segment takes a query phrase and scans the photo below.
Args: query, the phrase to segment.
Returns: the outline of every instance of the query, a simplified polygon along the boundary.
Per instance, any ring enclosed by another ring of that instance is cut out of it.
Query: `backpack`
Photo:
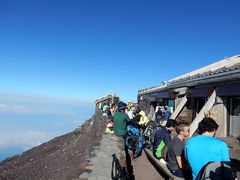
[[[117,157],[116,158],[116,154],[114,154],[112,155],[113,159],[112,164],[111,176],[112,180],[129,180],[130,178],[130,176],[126,169],[126,168],[121,167],[121,166]]]
[[[233,166],[232,163],[228,162],[210,162],[201,168],[201,169],[196,179],[199,180],[235,180],[237,176],[236,175],[237,172],[236,171],[232,166]]]
[[[148,125],[143,133],[143,142],[145,147],[149,147],[149,149],[154,140],[154,136],[156,131],[160,128],[162,127],[160,126],[154,121],[150,121]]]
[[[138,156],[142,149],[143,144],[142,143],[142,135],[140,131],[136,128],[130,125],[129,125],[126,127],[127,131],[127,135],[125,140],[125,144],[128,148],[129,149],[133,151],[134,157],[135,159]]]

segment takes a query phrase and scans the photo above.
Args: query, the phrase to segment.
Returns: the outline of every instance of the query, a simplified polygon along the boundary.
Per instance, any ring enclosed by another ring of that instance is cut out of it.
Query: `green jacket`
[[[123,112],[116,112],[114,115],[113,120],[114,124],[113,131],[114,129],[114,134],[118,136],[122,136],[126,134],[127,130],[126,129],[126,122],[130,121],[129,117],[128,116],[128,115]]]

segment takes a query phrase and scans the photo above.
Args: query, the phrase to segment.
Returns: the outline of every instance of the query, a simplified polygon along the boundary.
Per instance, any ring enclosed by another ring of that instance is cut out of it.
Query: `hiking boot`
[[[162,158],[158,161],[161,163],[166,165],[168,163],[163,159]]]

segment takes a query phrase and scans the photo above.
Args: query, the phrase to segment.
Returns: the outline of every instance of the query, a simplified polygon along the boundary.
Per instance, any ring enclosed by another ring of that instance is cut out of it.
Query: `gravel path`
[[[102,138],[100,146],[95,148],[96,149],[92,152],[96,155],[91,159],[90,160],[90,166],[89,166],[86,168],[92,171],[89,173],[86,172],[81,175],[80,174],[80,179],[97,180],[111,180],[111,174],[112,158],[112,154],[119,154],[120,152],[119,147],[118,149],[119,143],[117,140],[117,137],[113,135],[104,134]]]
[[[111,180],[112,157],[112,154],[117,154],[117,156],[120,152],[119,147],[120,146],[122,145],[117,141],[117,137],[113,135],[110,135],[104,134],[99,147],[97,147],[94,151],[95,157],[93,157],[90,161],[90,166],[86,167],[91,171],[86,172],[81,175],[80,175],[79,179],[84,180]],[[153,166],[149,161],[146,156],[144,152],[142,152],[142,155],[136,159],[132,161],[134,179],[137,180],[146,180],[144,179],[152,180],[156,180],[163,179]]]

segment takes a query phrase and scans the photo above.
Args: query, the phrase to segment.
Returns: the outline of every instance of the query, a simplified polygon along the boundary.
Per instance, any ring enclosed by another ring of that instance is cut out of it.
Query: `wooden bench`
[[[154,157],[152,151],[150,149],[144,148],[144,150],[147,155],[157,166],[161,171],[169,177],[169,179],[174,180],[182,180],[185,178],[180,178],[173,175],[169,170],[165,164],[160,163],[158,159]]]

